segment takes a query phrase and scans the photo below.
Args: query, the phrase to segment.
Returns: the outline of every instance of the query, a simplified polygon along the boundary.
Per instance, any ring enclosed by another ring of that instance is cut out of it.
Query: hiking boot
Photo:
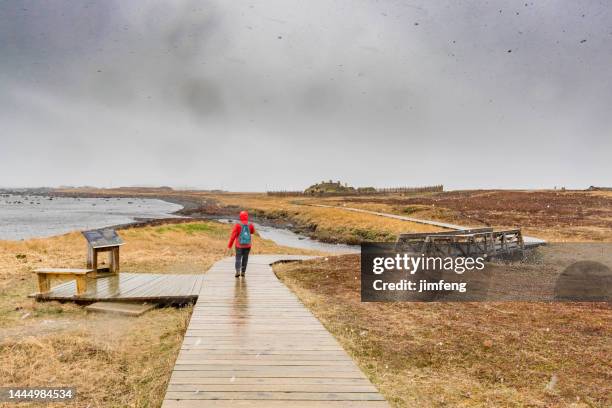
[[[243,270],[243,273],[242,271],[240,275],[243,277],[245,277],[245,273]]]
[[[239,271],[236,271],[235,276],[237,279],[240,275]]]

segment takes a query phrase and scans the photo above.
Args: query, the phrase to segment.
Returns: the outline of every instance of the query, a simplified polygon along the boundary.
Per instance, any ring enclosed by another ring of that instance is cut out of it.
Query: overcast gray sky
[[[358,186],[382,186],[443,184],[448,188],[530,188],[566,186],[612,185],[612,5],[607,1],[361,1],[357,0],[173,1],[36,1],[10,0],[0,2],[0,186],[83,185],[162,185],[249,190],[303,188],[322,179],[339,179]]]

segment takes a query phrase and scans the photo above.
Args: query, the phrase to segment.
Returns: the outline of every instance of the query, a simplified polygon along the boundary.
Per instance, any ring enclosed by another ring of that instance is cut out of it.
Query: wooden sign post
[[[115,274],[119,273],[119,247],[124,244],[123,240],[119,237],[116,231],[112,229],[100,229],[81,232],[86,238],[88,244],[87,259],[87,267],[93,270],[93,276],[95,277],[98,272],[107,271],[110,273]],[[109,265],[108,270],[98,268],[98,252],[108,252]]]

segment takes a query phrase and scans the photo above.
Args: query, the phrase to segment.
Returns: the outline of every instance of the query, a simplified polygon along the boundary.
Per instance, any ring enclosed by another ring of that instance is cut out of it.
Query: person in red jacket
[[[228,245],[230,251],[235,242],[235,271],[236,269],[235,277],[244,276],[247,268],[248,257],[252,244],[252,236],[255,232],[254,225],[248,222],[248,215],[247,211],[241,211],[239,215],[240,223],[236,223],[233,227]]]

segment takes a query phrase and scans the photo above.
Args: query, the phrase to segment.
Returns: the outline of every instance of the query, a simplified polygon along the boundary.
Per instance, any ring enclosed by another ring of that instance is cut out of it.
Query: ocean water
[[[173,212],[180,210],[183,206],[155,199],[127,198],[81,198],[53,197],[26,195],[0,195],[0,240],[18,240],[39,237],[45,237],[63,234],[71,231],[92,229],[134,222],[138,219],[159,219],[176,217]]]

